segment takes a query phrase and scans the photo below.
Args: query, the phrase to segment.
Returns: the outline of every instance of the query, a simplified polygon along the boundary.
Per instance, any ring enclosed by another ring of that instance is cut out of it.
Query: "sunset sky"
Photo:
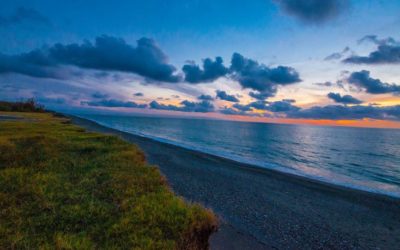
[[[66,2],[38,0],[5,0],[0,11],[0,99],[12,101],[33,97],[50,109],[75,113],[99,113],[164,115],[324,125],[383,127],[400,128],[400,1],[396,0],[265,0],[243,1],[230,0],[142,1],[83,1],[73,0]]]

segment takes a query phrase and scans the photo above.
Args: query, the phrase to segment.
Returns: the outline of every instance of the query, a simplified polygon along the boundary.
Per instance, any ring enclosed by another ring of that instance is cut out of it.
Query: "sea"
[[[253,165],[260,168],[264,168],[293,174],[329,183],[391,196],[400,197],[400,130],[391,129],[319,126],[265,123],[202,119],[159,117],[107,115],[92,115],[78,115],[105,126],[136,135],[150,138],[159,141]]]

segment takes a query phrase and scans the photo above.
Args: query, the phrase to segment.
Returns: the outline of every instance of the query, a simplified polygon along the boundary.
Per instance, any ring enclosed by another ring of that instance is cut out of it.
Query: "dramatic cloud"
[[[132,95],[134,96],[140,97],[144,96],[143,93],[139,92],[135,93]]]
[[[56,64],[50,60],[40,50],[36,50],[31,52],[13,56],[5,55],[0,53],[0,74],[9,73],[16,73],[29,76],[43,78],[59,78],[54,70],[53,66]]]
[[[87,101],[89,102],[83,101],[82,100],[81,105],[85,105],[97,107],[116,107],[135,108],[146,108],[147,106],[147,104],[138,104],[134,102],[128,101],[127,102],[113,99],[102,99],[104,100],[96,101]]]
[[[367,93],[374,94],[381,94],[390,93],[399,94],[400,92],[400,85],[385,83],[378,79],[371,78],[370,76],[370,72],[365,70],[361,70],[363,71],[355,72],[351,73],[347,80],[349,84],[352,84],[360,88],[365,89]]]
[[[170,82],[179,82],[179,77],[174,75],[176,68],[168,63],[168,58],[152,39],[144,38],[138,39],[136,47],[129,45],[122,39],[104,35],[96,38],[95,44],[88,42],[81,44],[71,44],[67,45],[57,44],[49,49],[50,57],[55,59],[58,63],[73,65],[84,68],[103,70],[112,70],[133,73],[155,80]]]
[[[104,35],[96,38],[95,44],[87,41],[82,44],[68,44],[70,45],[57,44],[49,48],[36,50],[31,52],[18,55],[10,56],[0,54],[0,73],[17,73],[37,77],[54,77],[53,71],[49,71],[49,68],[62,65],[70,65],[82,68],[101,70],[119,71],[137,74],[152,80],[168,82],[176,82],[180,81],[180,77],[175,74],[176,68],[168,63],[168,58],[155,43],[152,39],[144,38],[138,39],[136,47],[129,45],[122,39]]]
[[[260,100],[263,95],[264,99],[270,97],[275,96],[277,89],[277,85],[287,85],[299,82],[301,81],[299,74],[296,70],[290,67],[280,66],[274,68],[270,68],[251,59],[246,58],[241,55],[235,52],[232,57],[231,64],[232,78],[236,80],[241,84],[242,88],[247,88],[258,91],[258,94],[253,92],[253,97],[258,96]]]
[[[348,0],[275,0],[279,5],[283,11],[305,23],[312,24],[319,24],[335,18],[345,10],[348,6]]]
[[[381,119],[400,120],[400,105],[394,106],[381,107],[369,106],[362,106],[358,105],[354,106],[328,105],[329,106],[320,107],[318,106],[307,109],[303,109],[295,111],[287,112],[287,117],[292,118],[319,119],[331,119],[336,120],[345,119],[352,120],[368,118],[373,119]]]
[[[209,95],[205,95],[203,94],[199,96],[196,98],[200,100],[211,101],[215,99],[211,96]]]
[[[223,61],[221,57],[216,57],[214,62],[209,58],[203,60],[203,70],[197,65],[193,63],[184,65],[181,70],[185,73],[185,81],[191,83],[195,83],[212,82],[220,77],[224,76],[228,73],[228,69],[223,65]]]
[[[32,22],[40,24],[50,25],[50,21],[47,18],[37,11],[33,9],[29,8],[20,7],[15,10],[15,11],[11,16],[5,17],[0,16],[0,27],[3,26],[9,26],[24,23],[32,23]]]
[[[363,64],[395,64],[400,63],[400,42],[393,39],[394,38],[378,39],[375,35],[370,35],[363,38],[358,42],[370,41],[377,45],[377,49],[369,54],[368,56],[360,56],[354,55],[347,58],[342,61],[346,63]]]
[[[223,100],[231,102],[239,102],[239,101],[234,95],[230,95],[228,94],[224,91],[216,90],[216,97],[222,100]]]
[[[180,111],[183,112],[199,112],[203,113],[212,112],[214,111],[214,107],[211,103],[207,101],[195,102],[191,102],[187,100],[185,100],[180,103],[181,105],[182,106],[168,105],[161,104],[156,101],[152,101],[150,104],[150,108],[160,110]]]
[[[329,92],[327,96],[335,102],[337,103],[348,104],[361,104],[362,102],[361,100],[357,99],[350,95],[344,95],[342,96],[338,93]]]

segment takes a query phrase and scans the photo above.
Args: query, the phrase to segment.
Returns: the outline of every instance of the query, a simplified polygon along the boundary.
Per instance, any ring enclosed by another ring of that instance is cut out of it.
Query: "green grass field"
[[[206,249],[209,235],[217,229],[217,219],[212,212],[196,204],[189,204],[173,194],[157,168],[146,163],[144,155],[136,146],[123,141],[117,137],[87,132],[83,129],[70,123],[68,119],[61,117],[56,117],[49,113],[22,113],[0,112],[0,114],[22,116],[26,120],[0,121],[0,249],[159,249]]]

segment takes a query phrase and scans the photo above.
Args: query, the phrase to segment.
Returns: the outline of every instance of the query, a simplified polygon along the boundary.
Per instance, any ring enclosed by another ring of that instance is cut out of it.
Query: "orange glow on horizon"
[[[313,125],[320,126],[335,126],[354,127],[377,128],[389,128],[400,129],[400,122],[384,120],[375,120],[371,119],[355,120],[323,120],[301,119],[277,118],[265,118],[265,123],[266,122],[274,123],[293,124]],[[246,119],[237,119],[244,121]]]
[[[385,128],[400,129],[400,121],[382,120],[378,120],[365,118],[360,120],[333,120],[323,119],[319,120],[315,119],[304,119],[282,118],[276,118],[256,117],[237,115],[227,115],[219,113],[190,113],[177,111],[157,110],[122,108],[117,108],[118,112],[130,115],[139,114],[149,116],[158,116],[182,118],[202,118],[248,122],[274,123],[281,124],[298,124],[303,125],[326,126],[360,127],[369,128]],[[116,108],[106,108],[103,110],[116,111]],[[135,109],[135,113],[131,111]]]
[[[353,127],[376,128],[385,128],[400,129],[400,121],[380,120],[371,119],[353,120],[330,120],[326,119],[322,120],[312,119],[301,119],[279,118],[271,118],[255,117],[251,117],[236,115],[223,115],[214,113],[213,115],[207,115],[207,117],[212,118],[228,120],[242,121],[247,122],[262,122],[267,123],[290,124],[300,124],[304,125],[325,126],[336,126]]]

